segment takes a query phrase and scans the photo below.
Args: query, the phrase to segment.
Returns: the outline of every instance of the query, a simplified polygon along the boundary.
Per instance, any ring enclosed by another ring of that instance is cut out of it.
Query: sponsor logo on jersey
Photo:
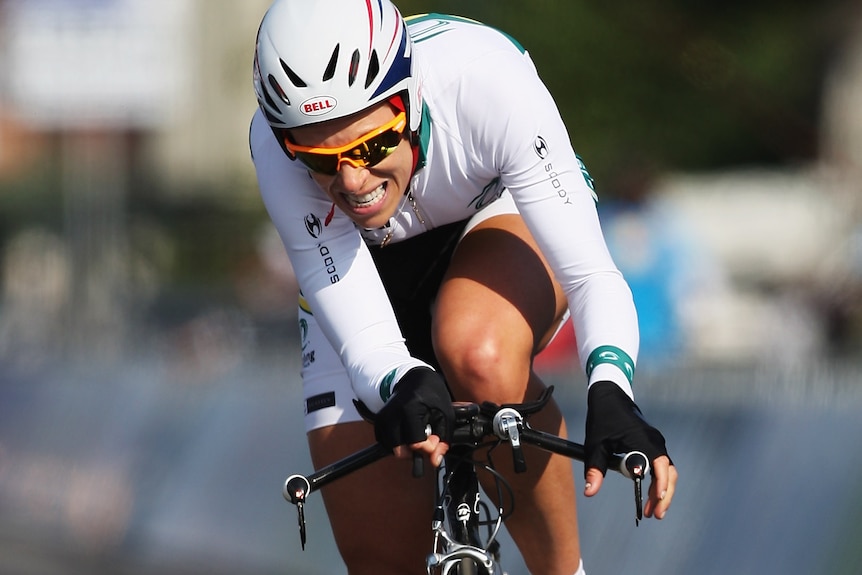
[[[331,285],[340,281],[339,274],[330,250],[326,245],[318,244],[319,253],[326,271],[329,276]]]
[[[302,353],[302,364],[303,368],[307,368],[315,362],[315,351],[314,349],[305,351]]]
[[[545,170],[548,176],[548,180],[558,197],[562,199],[564,204],[571,204],[572,202],[567,191],[564,187],[558,173],[556,172],[552,163],[545,164]]]
[[[336,401],[335,392],[331,391],[325,393],[313,396],[306,399],[306,414],[330,407],[335,407]]]
[[[504,190],[504,188],[499,177],[495,178],[484,187],[481,193],[470,202],[470,205],[474,205],[476,210],[480,210],[500,198]]]
[[[316,239],[320,237],[324,228],[328,227],[332,221],[335,214],[335,204],[333,203],[322,224],[320,219],[316,214],[312,213],[307,214],[305,218],[305,227],[310,236]]]
[[[309,327],[307,320],[302,317],[299,321],[299,325],[301,340],[301,349],[305,350],[308,345]]]
[[[304,115],[311,116],[319,116],[330,112],[337,107],[337,100],[331,96],[319,96],[308,99],[300,104],[300,110]]]
[[[316,239],[321,235],[323,227],[320,219],[313,213],[309,213],[305,218],[305,225],[306,229],[310,236]]]
[[[549,152],[548,146],[545,140],[542,136],[538,136],[534,142],[534,149],[538,157],[542,159],[546,158]]]
[[[304,221],[306,229],[310,236],[316,239],[320,237],[324,229],[330,222],[334,213],[334,204],[326,218],[325,223],[322,223],[319,217],[315,214],[311,213],[307,214]],[[320,257],[332,284],[336,283],[340,280],[334,259],[329,248],[324,243],[318,243],[317,246]]]
[[[307,368],[315,362],[315,351],[313,348],[309,349],[309,343],[310,328],[307,320],[303,318],[299,318],[299,325],[301,340],[302,362],[303,368]]]

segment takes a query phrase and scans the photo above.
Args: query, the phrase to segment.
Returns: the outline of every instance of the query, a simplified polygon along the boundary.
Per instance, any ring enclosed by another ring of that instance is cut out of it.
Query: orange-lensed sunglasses
[[[289,151],[312,171],[327,175],[335,175],[344,161],[355,167],[361,168],[374,166],[393,153],[400,143],[407,124],[405,112],[400,112],[393,120],[353,141],[343,146],[334,148],[301,146],[293,143],[285,138],[284,144]]]

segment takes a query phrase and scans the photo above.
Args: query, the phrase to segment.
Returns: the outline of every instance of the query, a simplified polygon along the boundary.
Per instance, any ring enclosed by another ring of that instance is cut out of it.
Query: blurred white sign
[[[183,86],[183,78],[188,76],[189,46],[184,40],[189,34],[191,0],[6,0],[2,24],[5,28],[8,67],[6,81],[17,115],[40,128],[75,129],[93,127],[131,128],[153,128],[165,122],[177,93]]]

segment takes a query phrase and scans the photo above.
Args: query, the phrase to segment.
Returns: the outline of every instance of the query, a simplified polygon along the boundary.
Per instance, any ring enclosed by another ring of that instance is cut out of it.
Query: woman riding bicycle
[[[436,467],[443,460],[452,423],[452,400],[514,403],[537,397],[544,386],[532,369],[532,361],[571,314],[588,383],[586,494],[592,497],[601,487],[608,453],[639,450],[649,455],[655,472],[644,513],[662,519],[671,501],[677,476],[660,433],[645,422],[633,400],[632,379],[638,346],[637,319],[629,288],[608,254],[597,218],[592,179],[573,150],[557,108],[525,50],[508,36],[471,20],[434,14],[405,21],[389,0],[276,0],[264,17],[258,33],[254,63],[254,84],[260,108],[251,122],[251,147],[262,198],[287,250],[299,282],[306,428],[313,463],[317,469],[378,440],[399,454],[326,487],[322,492],[337,545],[350,573],[421,573],[431,544],[430,515],[435,477],[410,478],[410,451],[425,453]],[[578,537],[574,481],[569,459],[534,451],[528,473],[508,476],[520,508],[505,523],[532,573],[548,575],[583,573]],[[554,404],[530,420],[534,427],[565,436],[565,422]],[[376,413],[373,427],[361,418],[355,399]]]

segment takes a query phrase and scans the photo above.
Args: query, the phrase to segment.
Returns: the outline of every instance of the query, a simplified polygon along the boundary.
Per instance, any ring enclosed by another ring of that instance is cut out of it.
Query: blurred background
[[[250,73],[254,36],[268,0],[0,0],[0,574],[155,573],[342,573],[319,498],[310,507],[308,551],[300,552],[294,512],[281,498],[281,482],[291,473],[311,470],[303,435],[293,273],[259,200],[247,143],[248,122],[256,107]],[[663,430],[682,476],[669,518],[634,529],[628,483],[614,477],[596,500],[579,501],[586,567],[590,573],[857,573],[862,572],[860,547],[862,396],[862,6],[854,0],[642,1],[626,7],[584,2],[401,1],[404,14],[434,11],[472,17],[509,32],[529,50],[565,117],[573,143],[597,182],[600,213],[609,244],[636,297],[643,335],[635,392],[648,417]],[[556,391],[575,439],[583,438],[583,379],[567,332],[536,363]],[[511,545],[506,556],[510,575],[526,573]]]

